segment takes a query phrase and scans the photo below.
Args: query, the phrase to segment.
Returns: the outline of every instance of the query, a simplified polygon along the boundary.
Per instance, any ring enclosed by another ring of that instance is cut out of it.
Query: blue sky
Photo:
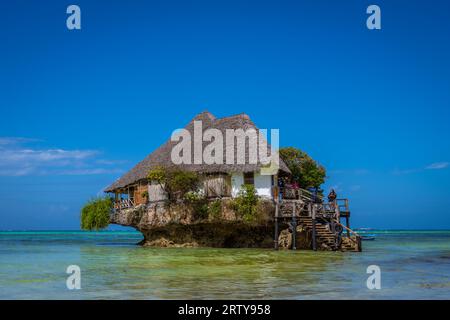
[[[196,114],[206,109],[219,117],[246,112],[260,128],[280,128],[280,145],[300,147],[326,167],[329,177],[325,188],[335,187],[339,195],[351,198],[352,226],[385,228],[450,228],[450,138],[450,92],[449,3],[444,1],[233,1],[89,1],[3,1],[0,5],[0,109],[0,229],[79,229],[79,208],[85,200],[100,193],[102,189],[166,140],[174,129],[182,127]],[[382,30],[370,31],[365,27],[367,5],[376,3],[382,8]],[[82,14],[82,30],[70,31],[65,27],[66,9],[69,4],[79,4]]]

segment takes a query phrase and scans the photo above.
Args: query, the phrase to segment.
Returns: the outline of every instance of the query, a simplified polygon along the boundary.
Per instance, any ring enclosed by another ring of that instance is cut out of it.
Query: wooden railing
[[[356,245],[358,251],[361,251],[362,246],[361,243],[362,238],[358,233],[342,224],[337,220],[334,220],[335,223],[340,226],[350,234],[354,235],[354,238],[350,236],[345,237],[349,239]]]
[[[118,209],[118,210],[127,208],[134,207],[134,202],[130,199],[122,199],[114,203],[114,209]]]
[[[315,195],[306,189],[285,187],[282,191],[281,196],[281,203],[288,205],[288,210],[291,205],[291,202],[295,202],[299,201],[305,204],[310,204],[314,206],[316,210],[316,214],[318,218],[322,218],[335,219],[340,220],[341,216],[349,217],[349,204],[348,199],[341,198],[331,202],[324,201],[323,196],[319,195]],[[307,215],[311,216],[311,208],[308,206],[303,206],[303,208],[308,210]],[[296,213],[300,216],[300,211]]]
[[[282,199],[293,199],[302,200],[306,202],[319,202],[323,201],[323,196],[319,195],[320,194],[315,195],[311,192],[308,190],[300,188],[285,187],[281,189]]]
[[[308,190],[299,188],[299,197],[303,200],[309,201],[312,202],[322,202],[323,200],[323,196],[319,194],[315,194]]]
[[[338,216],[338,214],[339,208],[333,203],[321,203],[315,205],[318,207],[317,212],[318,212],[326,217],[333,217]]]
[[[275,220],[278,221],[278,218],[292,218],[292,222],[295,227],[298,218],[307,217],[311,218],[312,223],[313,243],[314,251],[316,247],[315,240],[315,227],[316,223],[328,226],[329,230],[333,235],[334,245],[333,243],[334,250],[346,250],[350,247],[353,250],[361,251],[362,247],[361,242],[362,238],[359,234],[340,222],[341,217],[345,217],[348,225],[349,215],[349,203],[348,199],[339,199],[329,202],[323,200],[324,196],[316,195],[307,190],[299,188],[292,188],[286,187],[281,190],[281,197],[277,192],[279,188],[274,188],[274,195],[276,204],[275,213]],[[278,235],[278,224],[276,224],[275,230],[275,234]],[[275,249],[278,245],[278,242],[275,242]],[[342,241],[344,238],[349,240]]]
[[[347,212],[349,212],[349,204],[348,199],[344,199],[340,198],[342,199],[336,199],[336,203],[340,211]]]

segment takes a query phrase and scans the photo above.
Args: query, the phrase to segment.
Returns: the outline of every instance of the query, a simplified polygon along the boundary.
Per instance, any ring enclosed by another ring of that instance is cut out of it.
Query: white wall
[[[267,197],[271,198],[272,176],[270,175],[260,175],[259,173],[255,173],[254,180],[255,187],[258,195],[262,197]]]
[[[242,173],[234,173],[231,175],[232,193],[232,197],[236,197],[241,187],[244,183],[244,177]]]
[[[157,182],[150,182],[152,183],[148,184],[148,190],[149,196],[148,198],[150,202],[155,201],[159,201],[167,199],[167,195],[162,188]]]
[[[272,184],[272,175],[260,175],[259,173],[255,173],[254,178],[254,182],[256,190],[258,195],[262,197],[267,197],[271,198],[272,196],[271,190]],[[241,187],[244,183],[244,177],[242,173],[233,173],[231,177],[232,189],[232,197],[236,197]]]

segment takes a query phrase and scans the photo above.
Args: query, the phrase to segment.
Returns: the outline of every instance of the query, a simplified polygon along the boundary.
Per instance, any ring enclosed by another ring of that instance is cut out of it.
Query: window
[[[247,172],[249,173],[244,173],[244,184],[249,185],[254,185],[254,173],[252,172]]]

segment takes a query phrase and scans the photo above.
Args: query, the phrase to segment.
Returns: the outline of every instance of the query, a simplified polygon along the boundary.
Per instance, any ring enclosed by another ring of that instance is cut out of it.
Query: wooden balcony
[[[134,201],[130,199],[122,199],[114,203],[114,209],[118,210],[130,208],[135,206]]]

